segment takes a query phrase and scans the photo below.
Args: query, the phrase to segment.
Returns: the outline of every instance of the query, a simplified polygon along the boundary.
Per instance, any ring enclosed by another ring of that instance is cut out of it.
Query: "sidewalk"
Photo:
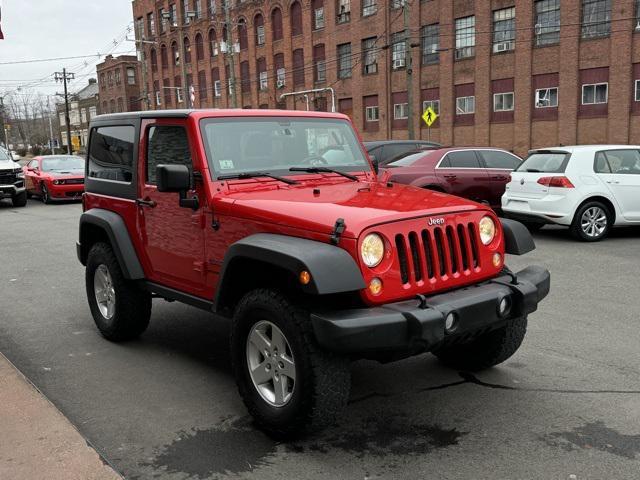
[[[120,476],[109,467],[105,466],[98,455],[64,416],[1,354],[0,355],[0,479],[25,480],[37,480],[41,479],[54,480],[121,480]]]

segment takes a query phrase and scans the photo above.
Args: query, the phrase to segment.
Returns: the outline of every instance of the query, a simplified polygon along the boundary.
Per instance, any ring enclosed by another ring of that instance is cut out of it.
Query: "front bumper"
[[[47,186],[49,191],[49,198],[52,200],[80,200],[84,191],[84,184],[68,184],[56,185],[50,182]]]
[[[531,266],[513,275],[504,275],[482,283],[421,299],[415,299],[385,305],[378,307],[313,313],[311,317],[315,335],[320,345],[325,349],[350,354],[364,354],[368,352],[399,351],[421,352],[432,350],[447,341],[469,338],[475,334],[500,327],[512,319],[528,315],[536,310],[539,302],[547,296],[550,288],[550,273],[542,267]],[[448,314],[455,315],[454,327],[448,331],[444,326]],[[510,307],[506,313],[500,315],[499,306],[505,297]]]
[[[14,184],[0,184],[0,199],[5,198],[10,198],[14,197],[19,194],[25,192],[24,181],[20,180]]]

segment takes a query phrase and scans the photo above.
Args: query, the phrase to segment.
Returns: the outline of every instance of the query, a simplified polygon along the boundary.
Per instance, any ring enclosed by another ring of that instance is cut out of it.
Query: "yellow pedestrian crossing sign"
[[[422,116],[422,118],[429,128],[430,127],[431,127],[438,117],[438,115],[432,107],[430,105],[424,112]]]

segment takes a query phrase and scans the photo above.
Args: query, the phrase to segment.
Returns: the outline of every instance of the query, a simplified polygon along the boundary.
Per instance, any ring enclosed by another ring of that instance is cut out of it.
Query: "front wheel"
[[[350,367],[347,359],[319,349],[313,334],[309,314],[293,305],[280,293],[263,288],[246,294],[237,306],[233,319],[231,338],[232,365],[239,392],[247,408],[259,426],[269,434],[277,438],[290,438],[319,430],[333,423],[348,401],[350,388]]]
[[[484,334],[469,342],[441,348],[432,353],[445,365],[458,369],[472,371],[477,371],[489,368],[502,363],[514,355],[523,342],[527,328],[527,316],[509,320],[505,326]]]
[[[42,183],[41,188],[41,198],[43,203],[46,204],[50,204],[51,200],[49,192],[47,187],[46,184]]]
[[[576,238],[583,241],[592,242],[598,241],[604,239],[608,234],[612,224],[612,216],[608,208],[598,201],[584,203],[577,211],[570,227],[571,234]]]
[[[27,203],[27,195],[26,191],[23,192],[19,194],[18,194],[12,198],[12,202],[14,207],[25,207]]]

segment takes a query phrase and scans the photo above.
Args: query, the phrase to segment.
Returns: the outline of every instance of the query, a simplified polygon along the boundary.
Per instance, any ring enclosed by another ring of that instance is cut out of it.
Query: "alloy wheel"
[[[283,407],[291,400],[296,384],[296,367],[290,346],[283,332],[274,323],[264,320],[253,325],[247,338],[246,349],[247,365],[251,379],[260,396],[269,404],[275,407]]]
[[[100,264],[96,269],[94,275],[94,291],[97,305],[101,314],[105,319],[110,320],[113,316],[115,312],[116,298],[115,291],[110,273],[106,265]]]
[[[584,211],[581,218],[581,228],[585,235],[591,238],[597,238],[604,234],[605,230],[606,230],[608,221],[606,213],[603,209],[597,206],[592,206]]]

